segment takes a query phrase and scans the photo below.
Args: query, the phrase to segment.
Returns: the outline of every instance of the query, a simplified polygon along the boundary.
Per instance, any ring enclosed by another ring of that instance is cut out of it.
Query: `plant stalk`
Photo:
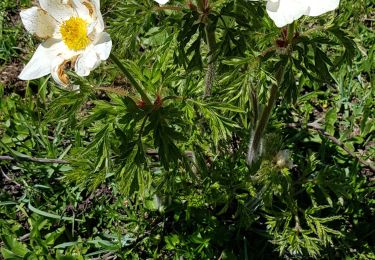
[[[272,85],[270,92],[270,96],[267,104],[263,111],[259,120],[251,137],[247,157],[247,161],[249,165],[251,165],[256,162],[259,158],[262,152],[261,146],[261,142],[262,138],[270,117],[275,103],[278,97],[279,88],[283,80],[285,66],[281,66],[277,71],[276,76],[277,83]],[[288,44],[291,45],[294,37],[296,24],[294,22],[288,25],[288,32],[287,36]]]
[[[276,101],[278,94],[278,88],[279,90],[278,84],[273,84],[270,91],[270,96],[267,104],[263,111],[250,141],[247,159],[249,165],[250,165],[256,162],[261,153],[261,140],[265,129],[267,125],[272,112],[273,107]]]
[[[147,95],[146,93],[141,86],[135,79],[132,75],[128,70],[121,62],[112,52],[110,55],[110,57],[112,60],[125,75],[131,83],[133,86],[141,96],[143,101],[147,104],[145,105],[150,105],[152,104],[150,99]]]
[[[288,43],[291,44],[293,40],[295,33],[295,22],[292,22],[292,23],[288,25],[288,36],[287,34],[288,39]]]
[[[208,67],[205,79],[205,92],[204,96],[211,96],[213,83],[214,83],[216,70],[215,61],[216,40],[215,35],[215,28],[212,28],[209,21],[208,22],[205,26],[206,42],[207,40],[208,50]]]
[[[261,142],[263,134],[269,121],[270,116],[271,116],[274,105],[278,97],[279,88],[281,84],[283,78],[284,72],[284,65],[278,69],[276,77],[277,83],[272,85],[270,92],[270,96],[267,104],[263,111],[250,140],[248,153],[247,157],[247,161],[249,165],[251,165],[256,162],[261,154]]]

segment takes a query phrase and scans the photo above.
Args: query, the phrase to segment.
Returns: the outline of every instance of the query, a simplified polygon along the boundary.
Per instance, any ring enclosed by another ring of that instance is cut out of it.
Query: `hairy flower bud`
[[[275,157],[275,160],[277,167],[282,168],[286,168],[290,169],[293,168],[293,161],[291,157],[290,151],[288,150],[280,150]]]

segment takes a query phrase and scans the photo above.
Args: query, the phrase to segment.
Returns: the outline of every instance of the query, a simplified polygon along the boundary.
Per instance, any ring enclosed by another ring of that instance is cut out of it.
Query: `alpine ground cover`
[[[373,259],[375,238],[374,185],[374,66],[375,40],[374,29],[375,9],[372,0],[347,1],[316,1],[281,0],[277,1],[205,1],[171,1],[159,4],[154,1],[103,0],[99,1],[68,1],[78,13],[62,19],[51,31],[46,30],[48,21],[39,27],[21,22],[22,10],[45,8],[41,1],[3,0],[0,4],[0,244],[1,257],[5,259],[353,259]],[[60,39],[61,48],[28,67],[42,66],[31,78],[22,77],[22,72],[46,37],[39,37],[26,32],[41,28],[53,39]],[[109,43],[111,54],[92,53],[95,43]],[[78,30],[84,33],[75,38],[70,35]],[[106,41],[95,41],[103,33]],[[99,11],[105,25],[101,29]],[[54,8],[41,13],[54,14]]]

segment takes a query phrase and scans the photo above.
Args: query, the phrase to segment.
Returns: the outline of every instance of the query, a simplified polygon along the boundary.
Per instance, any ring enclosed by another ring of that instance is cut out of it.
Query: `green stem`
[[[141,86],[135,79],[132,75],[128,70],[121,62],[112,52],[110,55],[110,57],[112,60],[125,75],[131,83],[132,85],[137,91],[141,96],[146,105],[150,105],[152,104],[150,99],[147,95],[146,93]]]
[[[251,140],[253,142],[250,144],[249,151],[249,156],[251,152],[253,154],[251,158],[257,159],[257,155],[261,154],[260,153],[260,146],[263,133],[268,123],[272,110],[272,109],[277,98],[278,90],[279,89],[277,84],[273,84],[271,89],[270,92],[270,96],[267,104],[262,113],[257,125],[256,126],[254,133]],[[250,159],[249,163],[252,164],[250,163],[256,162],[252,159]]]
[[[268,123],[270,117],[272,113],[273,108],[278,96],[278,91],[281,84],[284,71],[284,66],[279,68],[277,72],[276,79],[277,77],[277,83],[272,85],[270,92],[270,96],[267,104],[263,111],[254,131],[254,133],[250,141],[248,154],[247,159],[249,164],[251,165],[256,162],[261,153],[260,148],[261,150],[261,140],[264,132]]]
[[[139,149],[142,153],[143,155],[145,154],[142,143],[142,139],[145,126],[149,118],[149,114],[145,116],[143,120],[142,124],[139,131],[138,142]]]
[[[292,22],[292,23],[288,25],[288,43],[291,44],[293,40],[295,32],[295,22]]]
[[[205,79],[205,96],[211,96],[212,88],[215,77],[216,70],[215,67],[215,60],[214,54],[215,56],[216,43],[215,32],[215,28],[211,28],[213,27],[211,26],[209,20],[205,27],[205,31],[208,48],[208,67]]]
[[[277,71],[276,76],[277,83],[272,85],[270,92],[270,96],[267,104],[263,111],[251,137],[249,147],[247,158],[248,165],[251,165],[257,161],[261,155],[262,151],[261,150],[261,140],[272,113],[273,108],[276,101],[278,97],[279,88],[282,82],[285,68],[285,66],[281,66]],[[295,21],[288,26],[288,33],[287,38],[288,42],[291,46],[295,33]]]

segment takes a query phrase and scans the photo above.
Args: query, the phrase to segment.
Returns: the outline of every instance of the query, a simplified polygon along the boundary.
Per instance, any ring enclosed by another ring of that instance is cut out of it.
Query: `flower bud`
[[[293,161],[291,157],[290,151],[288,150],[280,150],[275,157],[275,160],[277,167],[282,168],[286,168],[290,169],[293,168]]]

